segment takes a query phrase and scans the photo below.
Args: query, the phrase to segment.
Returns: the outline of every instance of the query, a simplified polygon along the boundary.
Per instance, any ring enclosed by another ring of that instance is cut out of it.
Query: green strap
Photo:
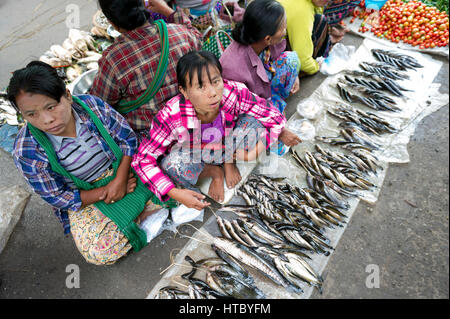
[[[107,204],[103,201],[96,202],[94,205],[105,215],[113,221],[129,240],[133,248],[138,251],[147,244],[147,237],[145,232],[134,223],[135,218],[144,210],[146,204],[150,199],[155,203],[161,203],[157,198],[141,181],[137,176],[137,185],[135,191],[126,195],[123,199],[115,203]],[[74,181],[75,185],[79,188],[85,190],[89,190],[107,185],[115,176],[119,165],[123,155],[121,150],[107,131],[100,120],[90,108],[82,101],[74,95],[73,99],[77,104],[81,105],[90,116],[102,136],[114,154],[116,159],[113,163],[114,172],[113,176],[107,177],[98,181],[93,183],[89,183],[78,178],[66,171],[59,162],[53,146],[47,136],[41,131],[29,123],[27,124],[31,133],[38,142],[44,149],[47,155],[53,171]],[[135,176],[137,174],[132,170]]]
[[[151,100],[161,87],[165,76],[168,64],[169,50],[169,44],[167,27],[164,21],[162,19],[154,21],[158,28],[161,40],[161,52],[159,61],[156,73],[154,78],[150,85],[142,95],[137,99],[133,101],[124,101],[120,102],[116,108],[120,113],[125,114],[134,110],[149,102]]]

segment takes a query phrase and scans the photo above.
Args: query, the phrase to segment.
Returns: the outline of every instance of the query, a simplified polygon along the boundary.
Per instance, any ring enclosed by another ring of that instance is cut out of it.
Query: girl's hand
[[[176,200],[184,205],[189,208],[193,208],[199,210],[201,210],[210,205],[210,203],[202,200],[206,199],[205,198],[205,196],[192,190],[186,189],[172,188],[168,193],[168,195],[172,198]]]
[[[291,147],[296,145],[302,141],[298,136],[286,128],[285,127],[279,136],[279,138],[286,146]]]

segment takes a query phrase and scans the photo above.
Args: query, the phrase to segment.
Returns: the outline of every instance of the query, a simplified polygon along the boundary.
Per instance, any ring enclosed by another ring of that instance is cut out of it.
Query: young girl
[[[144,211],[144,207],[152,195],[130,172],[130,164],[137,145],[136,136],[124,118],[107,104],[95,97],[87,95],[72,96],[54,69],[45,63],[34,61],[22,69],[15,71],[8,86],[8,98],[28,123],[18,133],[14,146],[13,157],[15,164],[35,193],[52,206],[63,225],[65,234],[71,232],[77,247],[88,262],[96,264],[111,264],[124,255],[133,247],[138,251],[146,242],[146,236],[134,222],[145,218],[151,211]]]
[[[276,0],[255,0],[250,3],[245,11],[243,19],[232,32],[233,41],[226,49],[219,59],[223,68],[223,78],[244,83],[252,92],[263,98],[269,99],[282,113],[286,106],[285,98],[299,91],[299,80],[298,75],[300,68],[300,62],[296,52],[292,51],[285,51],[286,47],[286,14],[282,6]],[[280,137],[280,141],[289,146],[295,145],[301,141],[296,135],[285,129]],[[285,153],[280,150],[280,154]]]
[[[180,94],[170,100],[154,119],[149,133],[150,139],[141,145],[131,164],[145,185],[162,200],[172,198],[188,207],[200,210],[209,205],[195,187],[198,179],[212,177],[208,195],[216,201],[222,201],[224,197],[224,179],[228,188],[233,187],[242,179],[233,159],[248,161],[253,160],[274,142],[284,127],[286,119],[272,104],[249,91],[243,84],[222,79],[222,68],[215,55],[209,52],[201,51],[188,53],[179,60],[177,67],[177,76]],[[225,146],[222,142],[225,137]]]

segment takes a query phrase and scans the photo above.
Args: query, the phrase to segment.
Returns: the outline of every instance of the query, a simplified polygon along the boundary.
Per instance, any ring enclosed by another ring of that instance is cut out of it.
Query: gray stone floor
[[[390,166],[379,198],[375,206],[359,205],[326,268],[323,295],[313,294],[314,298],[448,298],[449,252],[448,190],[449,134],[448,127],[449,113],[448,105],[424,119],[418,126],[408,146],[410,164]],[[59,223],[48,206],[38,196],[33,195],[0,257],[0,298],[145,298],[160,277],[160,272],[168,266],[170,252],[175,253],[185,245],[187,239],[174,237],[172,233],[164,232],[149,246],[137,253],[132,253],[114,265],[101,267],[88,264],[80,256],[71,237],[64,237]],[[60,44],[68,35],[66,24],[66,5],[74,3],[80,7],[80,29],[89,29],[93,13],[97,10],[96,0],[57,1],[53,0],[5,0],[0,3],[0,9],[3,14],[0,23],[0,88],[4,88],[7,84],[12,71],[37,58],[53,44]],[[26,186],[13,164],[11,155],[0,149],[0,187],[15,185]],[[325,77],[318,74],[301,80],[301,91],[288,101],[287,117],[293,114],[298,101],[310,95]],[[365,268],[373,263],[380,268],[380,288],[367,288],[365,283],[368,275]],[[69,289],[66,285],[70,265],[77,265],[80,270],[80,287]],[[441,91],[448,93],[448,60],[440,58],[444,64],[435,82],[442,83]],[[348,34],[343,43],[357,46],[362,42],[360,38]],[[192,228],[182,227],[180,232],[191,235]],[[211,214],[206,211],[205,221]]]

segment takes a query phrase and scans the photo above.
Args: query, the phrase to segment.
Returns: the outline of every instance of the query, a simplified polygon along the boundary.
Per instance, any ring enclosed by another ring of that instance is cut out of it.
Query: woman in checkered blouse
[[[162,49],[160,36],[156,25],[152,23],[150,16],[144,5],[142,0],[98,0],[104,14],[113,26],[121,35],[115,39],[114,43],[103,52],[103,56],[99,61],[99,70],[90,90],[90,94],[95,95],[114,107],[120,102],[134,101],[141,96],[150,85],[156,73],[160,58]],[[159,12],[167,17],[168,40],[169,44],[169,56],[167,70],[161,87],[150,101],[137,109],[124,114],[128,122],[140,139],[147,133],[154,115],[158,112],[165,102],[177,94],[178,90],[176,75],[176,64],[183,55],[193,50],[200,49],[202,37],[199,31],[192,26],[188,17],[180,10],[173,11],[164,0],[148,0],[148,8],[155,12]]]

